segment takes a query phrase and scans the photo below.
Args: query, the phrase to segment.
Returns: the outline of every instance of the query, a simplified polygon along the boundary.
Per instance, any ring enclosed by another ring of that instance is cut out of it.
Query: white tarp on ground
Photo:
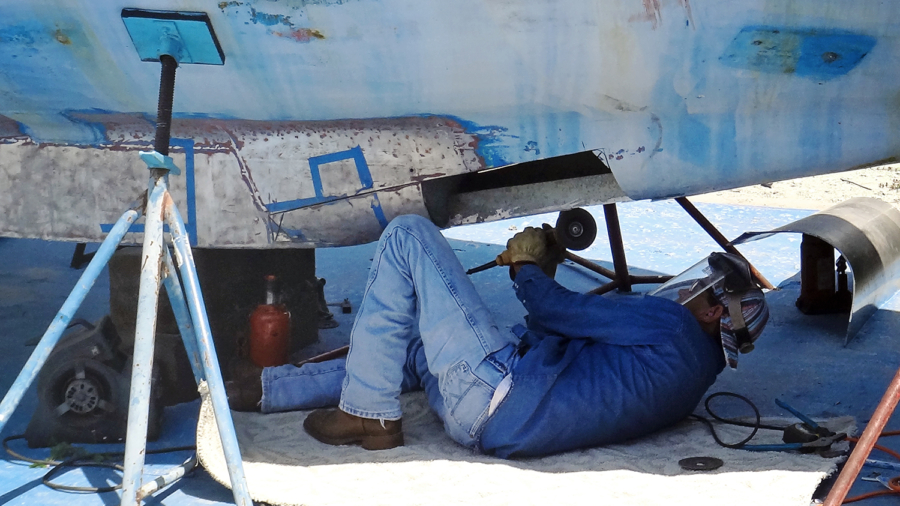
[[[402,396],[406,447],[374,452],[351,446],[333,447],[319,443],[307,435],[301,425],[308,411],[266,415],[232,412],[250,492],[254,500],[283,505],[442,505],[565,504],[722,506],[728,505],[808,506],[818,483],[835,470],[838,460],[786,452],[752,452],[718,447],[705,426],[698,422],[684,422],[668,430],[629,443],[567,453],[538,459],[507,461],[473,453],[448,439],[421,392]],[[202,464],[217,481],[229,485],[228,473],[209,400],[203,402],[197,432],[197,450]],[[725,464],[713,472],[682,471],[677,461],[698,456],[719,457]],[[751,429],[717,425],[724,441],[738,441],[747,435]],[[843,432],[855,429],[852,418],[846,417],[826,422],[830,429]],[[780,433],[762,430],[753,443],[780,443]],[[767,420],[771,423],[787,425],[798,420]]]

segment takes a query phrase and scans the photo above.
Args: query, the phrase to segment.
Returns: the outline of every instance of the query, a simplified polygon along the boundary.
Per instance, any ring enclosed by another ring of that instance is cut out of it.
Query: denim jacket
[[[526,328],[520,325],[513,329],[521,339],[521,357],[511,370],[512,386],[506,397],[483,427],[480,439],[481,451],[504,458],[534,456],[623,441],[645,435],[676,423],[690,414],[725,364],[721,346],[702,330],[690,312],[675,302],[651,296],[609,298],[570,291],[549,278],[536,266],[524,265],[515,278],[515,293],[528,312]]]

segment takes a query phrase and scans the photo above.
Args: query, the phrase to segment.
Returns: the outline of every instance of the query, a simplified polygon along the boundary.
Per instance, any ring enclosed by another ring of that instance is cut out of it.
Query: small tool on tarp
[[[742,449],[753,451],[785,451],[796,450],[802,453],[822,453],[830,450],[832,444],[846,439],[847,433],[836,433],[818,424],[810,418],[801,413],[782,401],[776,399],[775,403],[780,407],[788,411],[801,420],[801,423],[794,424],[785,428],[782,438],[784,444],[743,445]]]

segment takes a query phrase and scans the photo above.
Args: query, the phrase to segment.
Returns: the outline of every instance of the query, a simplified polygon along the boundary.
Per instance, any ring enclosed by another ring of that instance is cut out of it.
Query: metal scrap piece
[[[735,245],[768,237],[776,233],[791,232],[807,234],[825,241],[843,254],[852,268],[853,276],[853,298],[850,318],[845,339],[845,345],[857,334],[869,317],[900,289],[900,215],[900,211],[891,205],[875,198],[860,197],[851,199],[791,223],[766,232],[746,232],[733,241]]]

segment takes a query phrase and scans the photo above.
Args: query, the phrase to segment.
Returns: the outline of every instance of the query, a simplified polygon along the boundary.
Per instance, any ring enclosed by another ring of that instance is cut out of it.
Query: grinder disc
[[[712,457],[692,457],[683,459],[678,462],[682,469],[693,471],[707,471],[716,469],[722,466],[724,462],[720,459]]]

